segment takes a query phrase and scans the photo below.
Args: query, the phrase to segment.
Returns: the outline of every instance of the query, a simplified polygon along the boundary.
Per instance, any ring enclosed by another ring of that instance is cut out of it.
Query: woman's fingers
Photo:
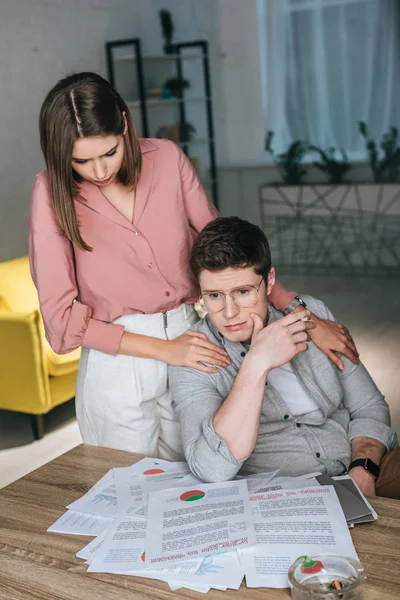
[[[324,352],[334,365],[341,370],[345,369],[344,368],[344,364],[342,360],[333,352],[330,350],[328,350]]]
[[[187,335],[193,338],[192,342],[200,348],[204,348],[215,352],[223,357],[228,357],[228,353],[223,349],[209,341],[207,337],[203,334],[197,332],[193,332],[189,331]]]
[[[202,361],[220,366],[229,366],[230,362],[229,358],[223,357],[216,353],[211,350],[205,348],[199,347],[195,347],[197,348],[192,349],[190,359],[197,361]]]
[[[341,354],[342,354],[348,358],[349,360],[355,364],[359,363],[358,357],[358,353],[357,353],[353,350],[346,344],[344,344],[342,349],[340,350]]]
[[[358,358],[359,356],[356,346],[352,337],[348,329],[345,325],[341,324],[337,324],[343,336],[344,342],[347,347]],[[350,358],[350,360],[354,361]]]

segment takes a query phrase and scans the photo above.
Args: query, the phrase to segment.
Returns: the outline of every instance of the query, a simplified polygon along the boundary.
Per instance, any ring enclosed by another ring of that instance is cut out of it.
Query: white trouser
[[[92,349],[82,348],[82,352],[76,384],[76,411],[79,426],[84,443],[141,453],[151,456],[174,460],[181,459],[183,455],[180,432],[180,426],[174,411],[167,378],[167,364],[158,360],[139,358],[123,355],[114,356]],[[173,339],[181,335],[191,327],[199,319],[192,305],[181,305],[180,307],[166,313],[166,317],[161,313],[150,315],[124,315],[113,322],[125,325],[125,331],[165,339]]]

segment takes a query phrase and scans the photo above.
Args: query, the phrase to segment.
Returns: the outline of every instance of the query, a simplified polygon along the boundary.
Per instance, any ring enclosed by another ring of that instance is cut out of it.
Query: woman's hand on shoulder
[[[359,354],[349,331],[344,325],[325,319],[321,319],[314,314],[311,314],[311,319],[315,322],[316,326],[309,334],[312,341],[340,370],[344,370],[344,363],[336,353],[340,353],[347,357],[353,364],[358,364],[359,360]]]
[[[217,366],[224,367],[228,366],[230,362],[229,356],[225,350],[209,341],[206,335],[202,333],[189,331],[184,334],[166,343],[162,358],[168,365],[191,367],[207,373],[216,373],[218,369],[206,366],[201,363],[206,363]]]

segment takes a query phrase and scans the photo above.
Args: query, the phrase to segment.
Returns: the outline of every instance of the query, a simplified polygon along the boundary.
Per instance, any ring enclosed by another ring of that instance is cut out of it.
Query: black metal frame
[[[141,113],[142,129],[144,137],[149,137],[148,117],[145,90],[144,77],[142,55],[140,38],[130,38],[116,41],[106,42],[106,55],[108,78],[112,86],[116,87],[114,66],[113,61],[113,48],[123,46],[132,46],[134,52],[136,69],[136,74],[138,82],[138,87]]]
[[[218,188],[214,131],[214,124],[212,108],[212,96],[208,46],[207,40],[190,41],[171,45],[172,52],[178,55],[176,60],[177,76],[182,78],[183,74],[182,62],[183,58],[180,50],[190,48],[200,48],[202,53],[202,60],[206,108],[207,130],[208,146],[210,161],[210,173],[211,193],[213,202],[217,208],[219,207],[218,194]],[[132,46],[134,52],[136,67],[136,73],[138,84],[142,130],[144,137],[149,137],[149,126],[148,113],[145,89],[145,81],[143,65],[143,60],[141,48],[141,43],[139,38],[131,38],[122,40],[106,42],[106,53],[108,76],[110,82],[115,88],[115,73],[113,61],[113,48],[123,46]],[[184,91],[182,89],[179,105],[179,115],[180,127],[186,122],[186,112]],[[188,155],[188,143],[182,143],[182,150]]]
[[[174,44],[174,48],[179,56],[181,54],[181,50],[189,48],[200,48],[202,52],[202,58],[206,108],[208,145],[209,149],[212,198],[216,207],[219,208],[218,195],[218,188],[216,162],[214,131],[214,125],[212,107],[212,99],[211,80],[209,62],[209,43],[205,40],[197,40],[199,41],[186,42]],[[180,124],[185,123],[185,106],[183,101],[179,104],[180,118]],[[182,63],[182,59],[177,58],[177,71],[178,77],[183,77]],[[183,149],[186,154],[188,153],[187,145],[183,145]],[[182,89],[182,100],[184,100],[184,92]]]

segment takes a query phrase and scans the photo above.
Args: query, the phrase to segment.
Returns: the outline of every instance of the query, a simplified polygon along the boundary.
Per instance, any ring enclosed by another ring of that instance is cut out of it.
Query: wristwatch
[[[303,308],[307,308],[307,306],[303,299],[299,296],[296,296],[288,305],[285,309],[284,312],[285,315],[291,314],[298,306],[302,306]]]
[[[349,466],[348,470],[349,472],[352,468],[360,466],[364,468],[370,474],[377,479],[379,476],[380,470],[378,465],[374,463],[371,459],[367,458],[362,458],[354,460],[353,460]]]

